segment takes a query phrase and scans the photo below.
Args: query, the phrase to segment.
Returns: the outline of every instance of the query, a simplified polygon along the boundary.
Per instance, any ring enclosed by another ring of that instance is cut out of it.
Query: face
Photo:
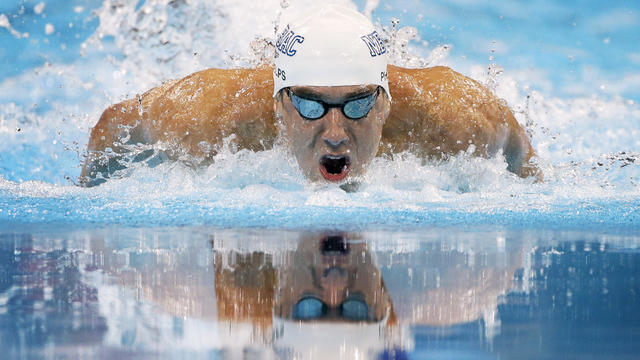
[[[284,271],[279,285],[274,310],[275,315],[282,318],[308,321],[355,322],[378,322],[384,319],[390,310],[390,299],[383,286],[380,271],[374,263],[364,241],[351,241],[341,234],[319,236],[311,235],[301,240],[289,268]]]
[[[312,181],[323,181],[337,183],[344,183],[364,173],[377,152],[384,123],[389,115],[390,102],[384,90],[373,85],[327,87],[323,86],[297,86],[281,90],[275,101],[275,112],[281,119],[284,126],[285,134],[288,143],[306,177]],[[316,119],[305,118],[296,107],[309,109],[309,103],[305,100],[316,100],[315,108],[323,109],[317,102],[324,103],[326,111],[323,116]],[[361,118],[353,119],[348,117],[355,113],[351,110],[367,100],[361,100],[367,96],[378,94],[371,109]],[[351,100],[362,101],[349,104]]]

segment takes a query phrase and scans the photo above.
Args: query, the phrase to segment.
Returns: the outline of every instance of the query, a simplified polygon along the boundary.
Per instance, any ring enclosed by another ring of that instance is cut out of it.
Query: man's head
[[[386,47],[373,25],[365,16],[349,8],[333,5],[325,5],[296,13],[290,12],[277,39],[274,72],[274,84],[275,114],[281,119],[289,145],[305,175],[312,181],[327,181],[341,183],[362,174],[377,152],[383,126],[390,110],[390,98],[388,89]]]
[[[295,251],[282,260],[283,266],[279,270],[273,305],[273,347],[279,353],[294,354],[295,358],[312,359],[347,359],[368,358],[383,351],[390,343],[390,327],[396,323],[391,299],[385,287],[380,269],[376,265],[374,255],[369,251],[367,242],[355,234],[330,233],[326,234],[302,234]]]
[[[385,323],[392,312],[391,300],[384,286],[382,276],[368,248],[367,242],[360,239],[353,239],[358,236],[337,233],[323,235],[313,234],[305,235],[300,239],[296,250],[287,261],[287,266],[280,274],[274,304],[273,314],[279,318],[307,322],[342,322]]]

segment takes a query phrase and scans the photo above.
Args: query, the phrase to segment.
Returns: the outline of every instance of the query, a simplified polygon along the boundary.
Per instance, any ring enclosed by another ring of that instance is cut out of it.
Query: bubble
[[[35,5],[33,10],[35,14],[39,15],[42,14],[46,6],[44,2],[41,2]]]

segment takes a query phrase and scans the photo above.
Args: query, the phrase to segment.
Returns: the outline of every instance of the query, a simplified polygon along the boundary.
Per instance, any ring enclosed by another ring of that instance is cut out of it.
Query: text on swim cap
[[[304,43],[304,37],[296,34],[291,30],[289,25],[288,25],[281,34],[278,39],[276,45],[277,50],[288,56],[292,56],[296,54],[297,50],[293,49],[294,45],[297,43]]]
[[[386,48],[382,40],[376,31],[374,31],[371,33],[363,36],[360,38],[364,41],[368,48],[371,56],[374,57],[386,53]]]
[[[280,78],[283,80],[281,81],[286,81],[286,76],[285,71],[279,68],[277,68],[277,72],[274,68],[274,73],[276,77],[276,78]]]

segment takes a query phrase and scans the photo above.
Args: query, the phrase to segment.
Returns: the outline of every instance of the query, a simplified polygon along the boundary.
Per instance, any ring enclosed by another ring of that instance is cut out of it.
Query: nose
[[[334,150],[338,149],[342,145],[348,143],[349,139],[348,135],[343,125],[342,113],[336,108],[332,108],[326,116],[327,126],[322,136],[322,139],[328,147]]]
[[[345,270],[335,267],[333,267],[326,270],[324,275],[321,279],[321,285],[323,289],[323,298],[328,306],[334,308],[340,305],[347,286],[347,275]]]

